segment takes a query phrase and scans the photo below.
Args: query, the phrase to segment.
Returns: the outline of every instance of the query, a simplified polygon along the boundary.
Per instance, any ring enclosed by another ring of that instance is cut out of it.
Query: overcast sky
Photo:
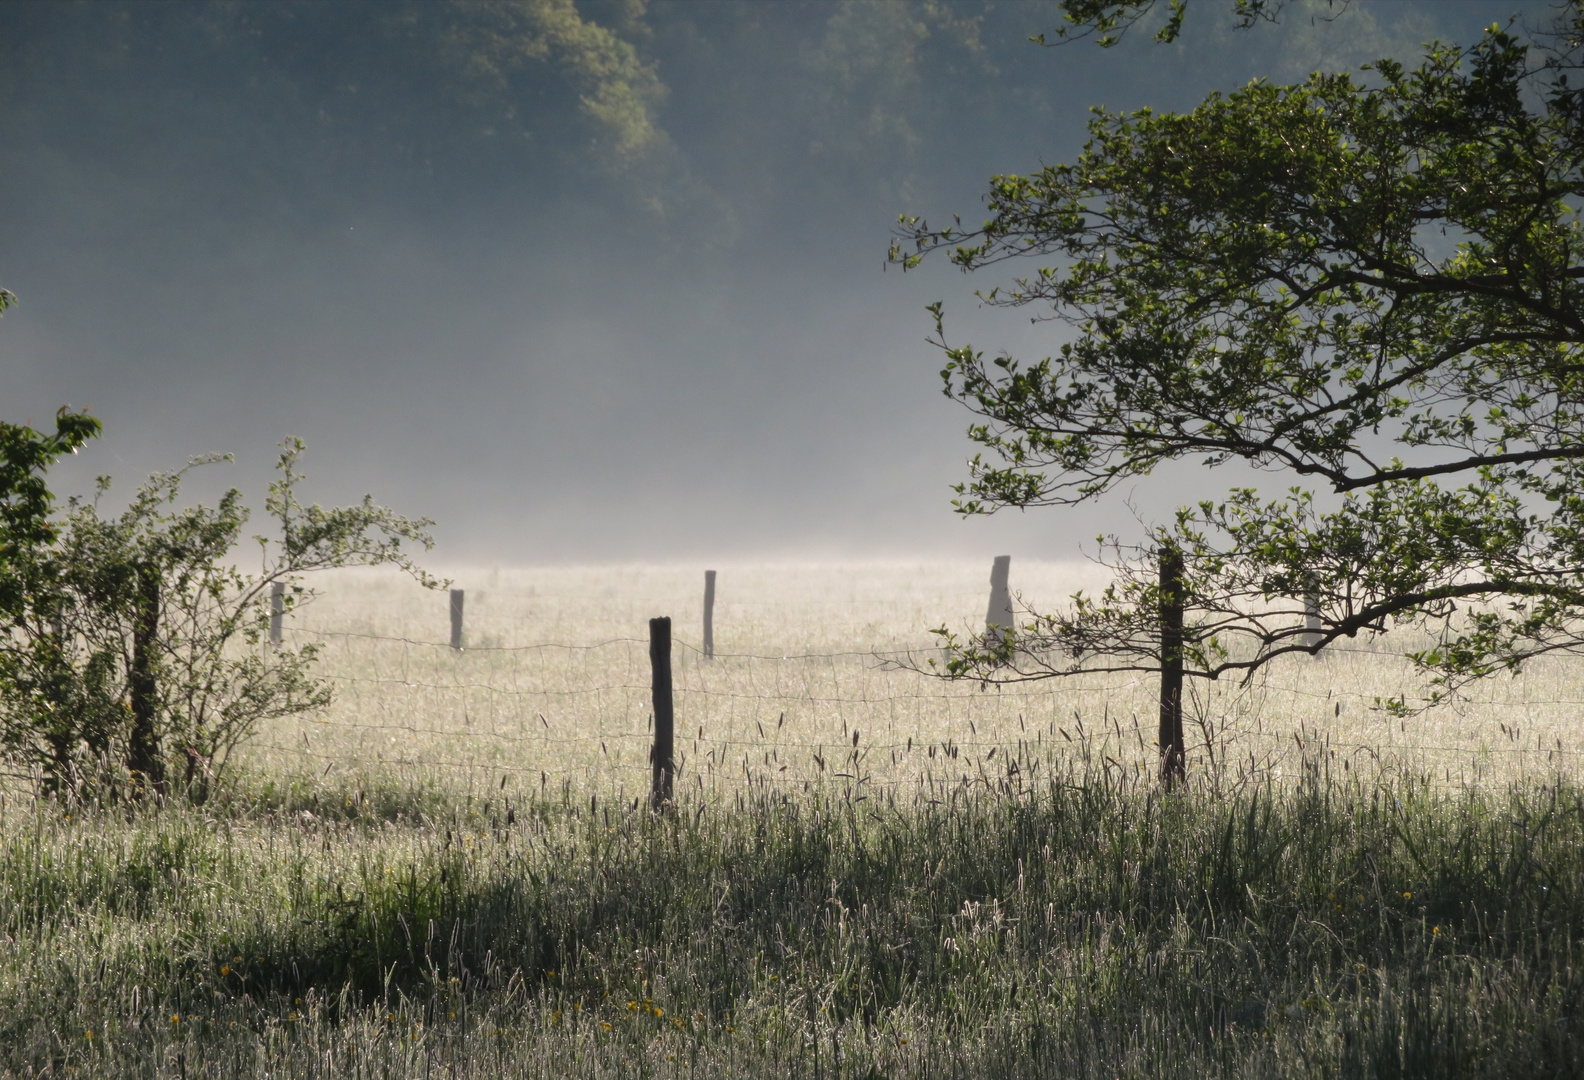
[[[1348,70],[1384,54],[1410,59],[1428,38],[1466,42],[1521,3],[1356,1],[1332,21],[1324,4],[1289,7],[1279,25],[1231,30],[1228,3],[1196,0],[1180,44],[1158,46],[1139,33],[1108,52],[1083,43],[1043,50],[1026,39],[1057,24],[1054,4],[1030,2],[630,3],[131,3],[8,4],[0,49],[0,283],[20,298],[0,323],[0,419],[46,424],[61,404],[93,409],[105,436],[58,471],[62,490],[85,490],[103,472],[122,490],[201,451],[232,452],[193,493],[237,484],[258,501],[282,435],[307,439],[308,497],[330,504],[370,494],[403,512],[437,520],[438,564],[958,555],[1072,558],[1098,531],[1133,531],[1133,515],[1162,520],[1195,482],[1224,488],[1231,475],[1158,478],[1096,506],[958,521],[948,486],[963,475],[968,415],[942,396],[925,303],[945,300],[950,334],[988,350],[1044,356],[1057,339],[1018,313],[978,311],[971,293],[998,280],[931,267],[905,276],[882,264],[897,213],[978,220],[987,177],[1074,158],[1092,107],[1181,109],[1259,76],[1294,82],[1313,69]]]

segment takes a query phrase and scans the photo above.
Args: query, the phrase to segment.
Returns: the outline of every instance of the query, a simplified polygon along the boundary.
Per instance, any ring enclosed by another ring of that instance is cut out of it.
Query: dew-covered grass
[[[1170,795],[1102,768],[1056,770],[1033,786],[967,785],[937,801],[862,796],[849,784],[678,805],[673,813],[497,792],[378,792],[306,779],[210,807],[137,811],[8,802],[0,828],[0,1066],[10,1075],[201,1076],[1456,1076],[1571,1075],[1584,1065],[1584,792],[1567,781],[1499,792],[1405,777],[1343,778],[1316,763],[1298,781],[1215,796],[1203,787]]]
[[[332,711],[262,730],[209,805],[95,806],[36,800],[15,787],[0,799],[0,1074],[19,1076],[683,1077],[1560,1076],[1584,1072],[1584,788],[1573,775],[1572,702],[1584,694],[1563,660],[1479,690],[1481,702],[1392,722],[1368,706],[1409,677],[1389,647],[1285,664],[1255,687],[1214,687],[1191,713],[1190,785],[1166,796],[1152,780],[1154,687],[1144,678],[996,689],[938,682],[896,661],[928,658],[930,626],[982,620],[988,565],[721,568],[714,660],[698,655],[698,570],[646,567],[457,573],[467,591],[468,649],[446,648],[446,599],[374,574],[337,577],[287,632],[324,641],[323,669],[341,689]],[[648,811],[647,617],[676,619],[678,803],[665,815]],[[1082,578],[1072,567],[1014,565],[1014,580],[1037,605],[1056,600]]]

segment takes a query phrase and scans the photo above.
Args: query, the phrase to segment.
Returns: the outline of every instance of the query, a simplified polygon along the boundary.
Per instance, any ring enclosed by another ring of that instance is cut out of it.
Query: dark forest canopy
[[[217,162],[235,148],[269,149],[275,130],[290,125],[296,149],[322,158],[324,164],[442,170],[504,159],[522,167],[542,166],[590,145],[609,168],[638,161],[664,143],[653,114],[664,94],[657,73],[624,35],[643,12],[640,4],[601,4],[604,21],[584,17],[570,0],[528,0],[512,3],[342,0],[336,3],[155,4],[112,0],[104,3],[20,5],[7,12],[6,97],[14,107],[30,107],[17,88],[48,81],[55,91],[36,107],[56,109],[75,99],[101,123],[106,111],[120,109],[129,128],[150,127],[147,110],[159,108],[158,124],[181,118]],[[122,84],[136,91],[117,98],[104,90]],[[224,120],[224,136],[211,121]]]

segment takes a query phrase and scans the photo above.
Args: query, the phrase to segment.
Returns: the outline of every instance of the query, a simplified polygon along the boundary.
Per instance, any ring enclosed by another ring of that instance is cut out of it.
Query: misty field
[[[612,567],[454,573],[466,593],[466,649],[448,649],[446,596],[376,573],[336,576],[287,626],[288,639],[317,641],[339,699],[330,711],[261,729],[220,800],[146,811],[39,803],[11,789],[0,812],[0,1071],[15,1076],[1501,1076],[1584,1072],[1584,796],[1573,724],[1584,683],[1560,658],[1475,689],[1475,702],[1390,721],[1372,703],[1416,686],[1393,640],[1278,665],[1256,685],[1201,690],[1189,709],[1190,790],[1163,798],[1153,781],[1154,683],[1141,675],[987,688],[927,677],[932,626],[968,627],[984,618],[989,564],[720,567],[713,660],[700,655],[701,568]],[[648,617],[674,617],[679,806],[664,817],[648,812]],[[1013,564],[1013,586],[1038,608],[1098,579],[1082,566]]]
[[[262,732],[254,750],[268,770],[377,770],[449,789],[560,792],[629,802],[649,785],[650,701],[647,620],[659,614],[673,617],[679,786],[715,800],[756,787],[794,788],[823,779],[851,780],[862,791],[908,794],[1000,778],[1075,754],[1129,773],[1156,769],[1157,681],[1150,674],[1119,674],[1000,687],[948,682],[918,673],[940,655],[930,629],[982,627],[988,596],[988,562],[720,568],[715,614],[715,659],[701,655],[703,569],[626,567],[451,573],[466,593],[464,652],[449,649],[447,598],[394,575],[363,572],[325,581],[321,596],[288,624],[287,638],[322,644],[321,668],[337,685],[334,709]],[[1477,686],[1467,701],[1406,720],[1388,721],[1376,700],[1423,689],[1401,653],[1420,642],[1404,635],[1280,662],[1252,685],[1192,686],[1185,713],[1194,765],[1226,764],[1219,781],[1291,771],[1313,737],[1338,770],[1392,768],[1482,784],[1553,775],[1584,750],[1573,720],[1584,699],[1577,661],[1557,657],[1533,662],[1521,677]],[[1013,567],[1013,588],[1034,609],[1049,608],[1077,589],[1103,585],[1103,572],[1084,564],[1022,563]]]

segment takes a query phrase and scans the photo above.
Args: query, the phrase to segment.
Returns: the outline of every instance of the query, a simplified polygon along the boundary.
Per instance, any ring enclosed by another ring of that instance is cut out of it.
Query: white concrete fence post
[[[1313,648],[1319,644],[1322,638],[1322,623],[1319,606],[1319,598],[1316,592],[1312,591],[1305,596],[1305,630],[1303,641],[1306,648]]]
[[[272,645],[280,645],[282,641],[283,618],[285,606],[284,602],[285,586],[284,582],[277,581],[271,584],[270,603],[269,639]]]
[[[989,603],[986,618],[986,639],[990,645],[999,645],[1005,635],[1013,631],[1016,626],[1012,600],[1009,589],[1009,572],[1010,556],[995,556],[990,582],[991,586]]]

